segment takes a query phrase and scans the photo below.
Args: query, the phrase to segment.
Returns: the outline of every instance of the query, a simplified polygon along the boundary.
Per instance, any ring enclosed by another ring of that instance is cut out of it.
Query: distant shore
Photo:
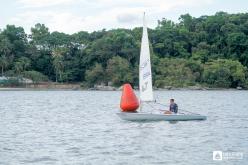
[[[34,85],[27,85],[24,87],[0,87],[0,91],[50,91],[59,90],[78,91],[78,90],[85,91],[121,91],[122,89],[122,87],[105,86],[101,85],[96,85],[95,87],[89,88],[81,87],[80,84],[45,84],[47,85],[42,84],[36,85],[38,84]],[[167,86],[169,87],[161,88],[154,88],[155,91],[160,91],[179,90],[183,91],[186,90],[203,90],[201,91],[210,90],[247,90],[240,87],[236,88],[218,88],[202,87],[196,86],[180,87],[175,87]],[[138,90],[137,86],[133,88],[136,90]]]

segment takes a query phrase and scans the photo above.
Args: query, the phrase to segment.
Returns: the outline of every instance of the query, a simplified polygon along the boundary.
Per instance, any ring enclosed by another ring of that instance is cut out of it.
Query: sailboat
[[[140,103],[140,107],[138,113],[120,112],[116,114],[123,120],[136,121],[167,121],[177,121],[198,120],[206,120],[206,116],[204,116],[197,114],[193,113],[187,114],[164,114],[148,113],[142,112],[143,105],[147,103],[153,103],[155,102],[153,94],[152,81],[151,62],[150,57],[150,53],[148,35],[145,17],[145,13],[144,12],[143,21],[143,31],[141,45],[140,55],[139,72],[139,81]]]

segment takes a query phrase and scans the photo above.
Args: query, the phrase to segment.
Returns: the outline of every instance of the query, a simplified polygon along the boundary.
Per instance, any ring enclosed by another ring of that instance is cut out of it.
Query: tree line
[[[37,23],[31,30],[31,35],[26,34],[23,28],[12,25],[7,25],[4,29],[0,30],[0,67],[2,76],[15,77],[23,77],[31,79],[35,82],[47,81],[62,82],[80,82],[84,86],[89,87],[100,84],[119,86],[126,82],[138,86],[138,76],[139,52],[142,32],[142,28],[138,27],[133,29],[121,29],[103,30],[91,32],[82,31],[70,35],[56,31],[52,32],[43,24]],[[198,85],[212,87],[217,87],[234,88],[238,86],[248,88],[248,13],[230,14],[223,12],[218,12],[214,15],[210,16],[203,16],[196,18],[188,14],[181,15],[178,23],[168,20],[164,18],[158,21],[157,26],[153,29],[148,29],[149,35],[152,63],[153,81],[155,87],[163,88],[167,86],[182,87]]]

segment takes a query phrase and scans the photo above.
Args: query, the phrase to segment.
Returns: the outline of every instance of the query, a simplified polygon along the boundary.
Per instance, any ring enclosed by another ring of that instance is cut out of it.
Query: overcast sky
[[[0,0],[0,29],[4,29],[7,24],[12,24],[23,27],[28,34],[31,28],[37,23],[44,23],[52,31],[58,31],[71,34],[80,31],[90,31],[100,30],[104,28],[108,29],[119,28],[131,28],[141,26],[142,22],[141,16],[144,10],[147,14],[148,26],[152,28],[157,25],[157,21],[163,18],[170,19],[177,22],[179,16],[182,14],[188,13],[195,17],[203,15],[212,15],[218,11],[225,11],[231,13],[247,12],[248,8],[248,0]]]

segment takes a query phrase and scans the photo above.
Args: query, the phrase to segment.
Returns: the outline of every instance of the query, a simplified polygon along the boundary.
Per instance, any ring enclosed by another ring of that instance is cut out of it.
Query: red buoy
[[[123,87],[122,94],[121,98],[120,107],[121,108],[123,112],[136,112],[136,110],[139,106],[139,102],[130,84],[124,84]]]

